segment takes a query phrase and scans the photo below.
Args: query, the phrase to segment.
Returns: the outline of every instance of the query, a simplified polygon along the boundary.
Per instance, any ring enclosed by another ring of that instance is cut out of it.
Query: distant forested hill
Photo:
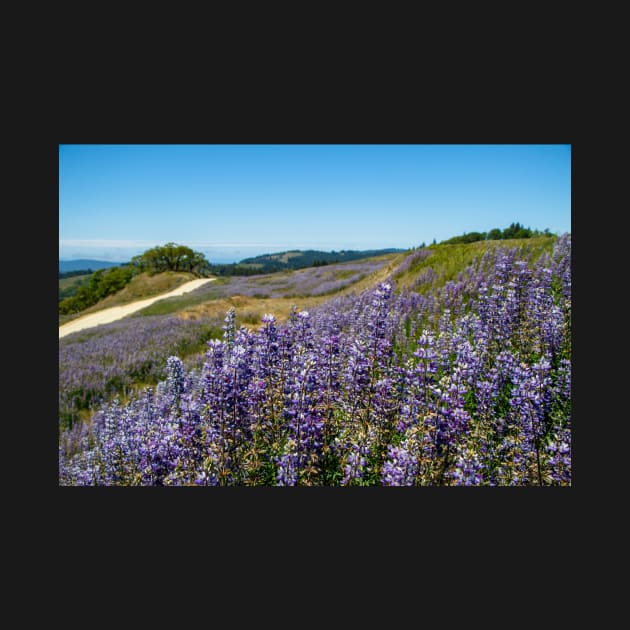
[[[106,261],[90,259],[77,259],[75,260],[59,260],[59,273],[63,273],[71,271],[84,270],[90,270],[94,271],[96,270],[119,266],[124,263]]]
[[[266,273],[290,269],[296,269],[358,260],[380,255],[405,251],[404,249],[389,248],[374,250],[343,250],[330,252],[315,250],[295,250],[258,256],[241,260],[239,264],[244,265],[254,265]]]

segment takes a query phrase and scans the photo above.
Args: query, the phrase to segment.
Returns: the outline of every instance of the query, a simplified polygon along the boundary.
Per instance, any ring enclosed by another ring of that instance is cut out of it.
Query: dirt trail
[[[59,327],[59,338],[84,329],[115,321],[144,308],[159,300],[184,294],[198,288],[203,285],[214,280],[216,278],[203,278],[190,281],[169,292],[121,306],[107,308],[91,314],[86,315],[65,324]]]

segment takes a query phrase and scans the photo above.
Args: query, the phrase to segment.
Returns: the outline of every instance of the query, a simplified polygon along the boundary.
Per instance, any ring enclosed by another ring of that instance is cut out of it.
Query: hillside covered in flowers
[[[409,253],[376,284],[361,291],[337,294],[307,310],[294,308],[285,322],[267,313],[256,329],[236,326],[237,312],[227,311],[220,337],[204,329],[206,350],[195,366],[170,353],[164,340],[172,334],[186,344],[199,325],[170,317],[143,328],[143,348],[152,348],[151,362],[160,362],[166,378],[155,385],[129,389],[124,397],[106,400],[88,421],[73,422],[59,431],[59,485],[324,486],[476,486],[571,485],[571,238],[569,234],[530,240],[529,244],[498,240],[493,246],[477,243],[420,248]],[[60,388],[60,407],[73,404],[66,392],[85,392],[90,370],[75,373],[72,387]],[[146,377],[141,368],[148,358],[139,361],[138,382]]]

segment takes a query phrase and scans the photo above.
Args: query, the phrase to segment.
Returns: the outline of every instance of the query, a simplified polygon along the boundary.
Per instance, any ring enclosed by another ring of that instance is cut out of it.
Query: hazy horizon
[[[236,246],[228,245],[224,246],[216,245],[212,247],[192,246],[194,250],[203,253],[210,263],[226,264],[227,263],[238,262],[243,259],[262,255],[294,250],[315,250],[328,252],[346,250],[371,250],[390,249],[385,247],[322,247],[310,246],[306,247],[282,246],[271,246],[245,245]],[[79,251],[59,257],[59,261],[70,261],[88,259],[109,262],[127,262],[134,256],[143,252],[147,249],[156,245],[162,245],[166,243],[154,243],[156,244],[133,248],[119,248]],[[98,252],[102,251],[103,255],[95,255],[94,251]],[[191,246],[185,242],[180,244]]]

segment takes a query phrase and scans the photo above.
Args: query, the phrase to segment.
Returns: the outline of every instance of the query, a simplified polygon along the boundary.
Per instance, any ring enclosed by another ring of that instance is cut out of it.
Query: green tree
[[[504,239],[508,239],[521,238],[517,235],[523,230],[523,226],[521,226],[519,222],[512,222],[509,227],[503,230],[502,237]]]
[[[499,228],[494,228],[488,232],[487,237],[488,240],[500,240],[502,237],[502,232]]]
[[[209,269],[209,264],[205,257],[202,253],[194,251],[189,247],[170,242],[162,246],[157,246],[145,251],[145,252],[132,258],[131,263],[137,270],[155,273],[169,271],[185,271],[202,276],[207,274]]]

